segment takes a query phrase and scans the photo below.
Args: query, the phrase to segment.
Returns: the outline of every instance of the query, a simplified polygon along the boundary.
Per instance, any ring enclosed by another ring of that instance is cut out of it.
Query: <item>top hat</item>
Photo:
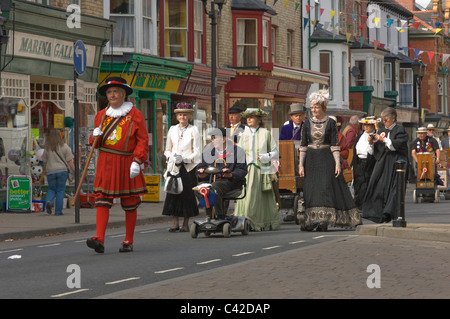
[[[128,85],[126,80],[120,77],[111,77],[105,80],[105,84],[98,89],[99,94],[103,95],[101,96],[106,96],[106,92],[108,88],[113,87],[119,87],[125,90],[127,96],[131,95],[133,93],[133,89]]]
[[[177,104],[175,109],[174,110],[175,113],[193,113],[194,111],[194,110],[191,104],[186,102],[181,102]]]
[[[419,127],[416,132],[417,134],[420,133],[427,133],[427,128],[425,127]]]
[[[233,106],[228,110],[228,114],[233,113],[241,113],[243,110],[239,107],[235,105]]]
[[[300,103],[294,103],[290,105],[290,110],[289,115],[301,113],[305,113],[305,111],[303,105]]]
[[[259,108],[247,108],[243,113],[242,111],[242,116],[245,117],[251,116],[264,117],[268,114]]]

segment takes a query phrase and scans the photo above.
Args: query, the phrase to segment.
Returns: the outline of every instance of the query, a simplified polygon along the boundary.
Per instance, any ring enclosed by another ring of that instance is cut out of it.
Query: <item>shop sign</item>
[[[294,95],[292,94],[306,95],[308,91],[310,86],[310,82],[300,82],[281,80],[274,78],[267,78],[265,85],[265,92],[271,92],[275,94],[281,94]]]
[[[159,202],[160,200],[160,181],[161,177],[159,174],[153,175],[148,174],[144,174],[144,178],[146,183],[147,193],[148,194],[144,194],[142,198],[143,202]]]
[[[36,35],[15,31],[17,32],[12,33],[13,40],[8,43],[14,43],[14,54],[17,56],[39,59],[68,64],[73,64],[73,56],[74,46],[72,42],[59,39]],[[86,45],[86,65],[91,67],[94,66],[95,54],[95,46],[90,45]],[[8,45],[7,54],[12,55],[13,53],[13,49],[11,45]]]
[[[158,91],[173,92],[177,92],[181,80],[169,79],[168,77],[155,75],[156,74],[145,75],[139,74],[134,77],[133,74],[121,74],[123,75],[112,73],[114,74],[108,74],[108,77],[116,76],[120,76],[124,78],[128,82],[126,83],[131,83],[132,88],[149,90]],[[107,76],[103,73],[100,76],[100,78]]]
[[[32,195],[32,182],[30,176],[16,175],[12,175],[8,177],[7,186],[7,210],[22,210],[31,211]]]

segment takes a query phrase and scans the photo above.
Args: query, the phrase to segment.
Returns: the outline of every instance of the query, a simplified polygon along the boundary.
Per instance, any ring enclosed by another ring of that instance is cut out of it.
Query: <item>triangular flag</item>
[[[442,61],[443,65],[450,56],[450,54],[443,54],[443,63]]]
[[[364,28],[364,24],[360,24],[362,25],[359,25],[359,29],[363,29]]]
[[[441,28],[437,28],[435,34],[435,35],[441,31],[443,29]]]
[[[387,19],[388,27],[391,27],[391,23],[392,24],[394,20],[392,19]]]
[[[289,0],[285,0],[284,3],[284,8],[286,8],[289,3]]]
[[[324,23],[324,27],[322,27],[326,30],[328,30],[330,23],[330,21],[325,21]]]
[[[435,54],[435,53],[430,51],[429,53],[428,51],[429,62],[431,63]]]
[[[331,18],[332,20],[334,16],[335,15],[335,11],[334,10],[330,10]]]
[[[295,3],[295,13],[300,5],[299,3]]]
[[[375,17],[374,20],[376,26],[377,28],[380,21],[380,18]]]
[[[414,49],[414,53],[415,59],[417,59],[420,53],[420,49]]]
[[[351,35],[351,33],[346,33],[347,44],[349,42]]]
[[[320,8],[320,15],[321,17],[324,11],[324,9],[322,8]]]
[[[401,22],[401,26],[403,29],[404,26],[407,22],[407,20],[400,20]]]
[[[374,40],[373,43],[375,52],[377,50],[378,46],[378,44],[381,42],[377,40]]]
[[[356,19],[356,14],[352,14],[351,17],[352,15],[352,21],[355,21]]]
[[[307,5],[306,6],[306,10],[307,14],[309,14],[311,6]]]
[[[418,30],[419,25],[420,27],[421,22],[416,22],[418,21],[414,22],[415,26],[415,29]]]
[[[304,24],[303,29],[305,30],[309,20],[308,18],[304,18]]]

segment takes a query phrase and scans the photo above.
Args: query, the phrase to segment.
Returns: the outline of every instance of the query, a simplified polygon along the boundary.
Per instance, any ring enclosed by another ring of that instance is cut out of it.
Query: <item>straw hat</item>
[[[428,124],[427,127],[428,130],[435,130],[435,128],[433,124]]]
[[[427,128],[425,127],[419,127],[416,132],[417,134],[422,133],[427,133]]]
[[[372,116],[368,116],[370,117],[363,118],[358,121],[361,124],[371,124],[375,125],[377,122],[377,121],[376,117]]]
[[[264,117],[268,114],[259,108],[247,108],[243,113],[242,111],[242,116],[245,117],[251,116]]]
[[[175,109],[174,110],[175,113],[193,113],[194,111],[194,110],[191,104],[186,102],[181,102],[177,104]]]

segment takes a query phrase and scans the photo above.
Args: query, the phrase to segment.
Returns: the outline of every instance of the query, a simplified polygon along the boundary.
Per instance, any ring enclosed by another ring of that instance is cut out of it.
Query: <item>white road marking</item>
[[[269,247],[261,248],[264,250],[269,250],[281,247],[282,246],[273,246]]]
[[[57,246],[61,245],[61,243],[53,243],[55,244],[51,244],[36,246],[39,248],[43,248]]]
[[[157,232],[157,230],[149,230],[147,231],[142,231],[139,233],[143,234],[155,232]]]
[[[156,274],[161,274],[174,271],[185,269],[183,267],[179,267],[177,268],[176,268],[164,270],[153,272]]]
[[[136,280],[140,279],[140,277],[133,277],[125,279],[124,279],[111,282],[107,282],[104,284],[108,285],[111,285],[120,283],[129,281]]]
[[[201,262],[196,263],[199,265],[207,264],[215,262],[221,261],[221,259],[214,259],[212,260]]]
[[[52,298],[56,298],[66,296],[72,294],[78,293],[90,290],[88,289],[79,289],[77,290],[68,292],[55,295],[49,296]]]
[[[244,256],[245,255],[252,254],[255,252],[243,252],[243,253],[232,255],[234,257]]]
[[[113,238],[121,237],[125,236],[125,234],[120,234],[116,235],[112,235],[108,237]]]
[[[289,242],[289,244],[292,244],[290,245],[295,244],[306,242],[304,241],[306,240],[301,240],[299,241]]]
[[[20,259],[23,257],[20,255],[11,255],[13,256],[9,256],[8,259]]]

